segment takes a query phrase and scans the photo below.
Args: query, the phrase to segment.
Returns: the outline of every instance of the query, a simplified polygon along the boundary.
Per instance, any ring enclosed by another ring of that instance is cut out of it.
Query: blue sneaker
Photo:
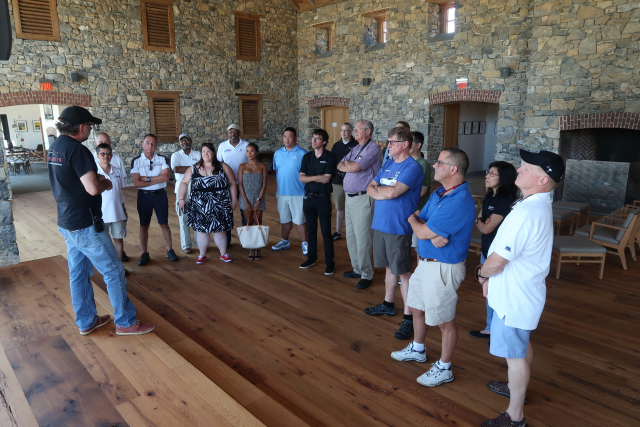
[[[287,240],[281,239],[276,245],[272,246],[272,250],[277,251],[283,250],[286,249],[290,249],[290,242]]]
[[[302,242],[302,254],[306,256],[307,254],[308,256],[308,242],[304,241],[306,242]]]

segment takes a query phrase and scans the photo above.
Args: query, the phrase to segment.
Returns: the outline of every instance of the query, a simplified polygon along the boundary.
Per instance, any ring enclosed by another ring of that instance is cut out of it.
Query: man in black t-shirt
[[[341,232],[345,214],[345,193],[343,187],[343,182],[345,173],[338,171],[332,180],[333,194],[333,199],[336,210],[336,230],[332,237],[336,240],[341,238]],[[341,124],[341,139],[335,142],[331,150],[339,162],[348,154],[350,150],[359,143],[352,137],[353,127],[349,122]]]
[[[301,182],[305,183],[305,195],[303,201],[303,211],[307,222],[308,258],[299,268],[305,269],[315,264],[317,257],[317,230],[319,221],[324,243],[325,259],[326,266],[325,275],[332,275],[334,271],[334,251],[333,238],[331,234],[331,215],[332,211],[331,200],[332,187],[331,180],[336,173],[338,160],[334,154],[325,149],[328,139],[328,133],[322,129],[313,130],[312,145],[313,150],[303,156],[299,176]]]
[[[51,145],[48,152],[48,166],[51,188],[57,204],[58,218],[58,229],[65,239],[68,250],[67,255],[71,296],[77,324],[81,335],[86,335],[109,322],[111,315],[98,316],[90,277],[93,273],[94,266],[103,276],[111,303],[114,309],[114,320],[117,335],[139,335],[151,332],[156,326],[149,324],[143,324],[136,319],[136,309],[127,296],[124,269],[102,220],[101,203],[101,193],[112,188],[112,182],[97,172],[97,167],[92,153],[81,143],[87,140],[94,125],[103,123],[100,119],[93,117],[89,111],[79,106],[64,108],[55,126],[61,134]]]

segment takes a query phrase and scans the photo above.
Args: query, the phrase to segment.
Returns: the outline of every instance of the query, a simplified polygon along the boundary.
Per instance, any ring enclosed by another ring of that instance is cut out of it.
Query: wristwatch
[[[150,182],[151,181],[150,177],[146,177],[146,182]]]
[[[257,198],[257,201],[261,202],[259,201],[263,200],[261,198]]]

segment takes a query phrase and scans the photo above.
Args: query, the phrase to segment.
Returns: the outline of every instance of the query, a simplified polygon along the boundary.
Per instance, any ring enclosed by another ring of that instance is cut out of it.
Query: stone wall
[[[15,228],[13,224],[13,218],[11,202],[11,189],[8,180],[7,172],[4,167],[4,148],[0,150],[0,267],[19,263],[19,255],[16,240]]]
[[[176,53],[158,52],[143,50],[140,6],[138,0],[57,0],[61,37],[61,42],[51,42],[15,39],[11,60],[0,62],[0,94],[38,90],[40,78],[45,77],[54,81],[53,91],[91,95],[91,111],[104,120],[101,130],[110,134],[116,151],[123,156],[126,164],[140,151],[142,136],[150,130],[148,100],[144,90],[161,90],[182,91],[180,98],[182,130],[191,133],[196,144],[207,141],[216,143],[227,139],[226,126],[239,121],[238,94],[263,94],[264,138],[255,141],[266,151],[280,145],[282,128],[297,122],[296,14],[288,0],[246,1],[196,0],[177,0],[173,5],[176,46]],[[260,14],[261,61],[237,61],[234,10]],[[178,149],[177,144],[161,144],[159,152],[169,154]],[[80,71],[81,82],[71,84],[69,71]],[[240,81],[240,89],[232,89],[232,81]]]
[[[376,126],[375,139],[386,139],[386,129],[402,119],[429,136],[429,159],[442,148],[442,106],[431,106],[427,95],[456,89],[456,78],[467,77],[468,88],[500,92],[496,158],[518,163],[520,148],[559,150],[559,116],[598,112],[640,112],[640,72],[640,2],[636,0],[589,1],[583,0],[533,0],[457,1],[456,33],[452,36],[438,35],[439,7],[421,0],[377,1],[352,0],[303,13],[298,16],[299,112],[300,128],[308,133],[311,117],[318,114],[309,110],[308,101],[316,97],[333,96],[350,98],[351,121],[362,117],[372,120]],[[383,50],[365,52],[362,39],[371,21],[361,14],[389,7],[387,14],[387,43]],[[313,60],[313,23],[335,20],[333,56]],[[361,86],[363,77],[371,77],[375,81],[369,87]],[[510,77],[500,77],[500,67],[509,67]]]

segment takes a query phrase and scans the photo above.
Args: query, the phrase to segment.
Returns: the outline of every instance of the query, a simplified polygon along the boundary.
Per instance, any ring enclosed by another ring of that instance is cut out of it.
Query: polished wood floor
[[[388,354],[407,345],[393,336],[402,316],[370,318],[362,310],[383,300],[383,270],[377,270],[373,285],[368,290],[356,290],[356,281],[342,278],[342,272],[351,269],[344,239],[336,241],[336,274],[325,277],[322,253],[317,265],[303,271],[297,267],[304,260],[296,230],[292,232],[292,249],[278,253],[263,248],[261,261],[249,261],[236,239],[229,252],[234,261],[225,265],[211,243],[208,262],[199,266],[194,263],[198,254],[185,255],[177,248],[181,261],[173,264],[165,258],[165,248],[158,225],[152,224],[150,241],[151,263],[143,268],[134,263],[139,255],[134,189],[125,189],[126,203],[131,216],[124,248],[133,260],[125,265],[132,273],[128,281],[129,293],[169,326],[157,328],[156,335],[261,421],[270,426],[312,425],[355,426],[384,425],[475,425],[507,408],[508,400],[487,390],[487,381],[506,379],[506,362],[489,354],[486,340],[470,337],[467,331],[482,328],[486,310],[479,286],[470,278],[478,257],[472,254],[467,262],[467,278],[460,288],[457,315],[459,340],[453,362],[455,381],[435,388],[424,388],[414,380],[440,357],[440,332],[432,327],[427,338],[428,364],[395,362]],[[619,259],[608,255],[603,281],[597,279],[597,265],[564,265],[560,281],[548,276],[548,298],[539,328],[531,335],[535,354],[525,413],[530,426],[628,426],[640,424],[640,324],[640,263],[629,261],[629,271],[623,271]],[[21,261],[65,255],[65,244],[57,231],[55,205],[49,192],[17,195],[13,202]],[[275,199],[275,179],[270,175],[265,223],[271,226],[271,245],[281,237]],[[175,246],[179,247],[175,213],[170,216]],[[94,276],[97,286],[103,287],[99,274]],[[175,336],[183,333],[190,341]]]

